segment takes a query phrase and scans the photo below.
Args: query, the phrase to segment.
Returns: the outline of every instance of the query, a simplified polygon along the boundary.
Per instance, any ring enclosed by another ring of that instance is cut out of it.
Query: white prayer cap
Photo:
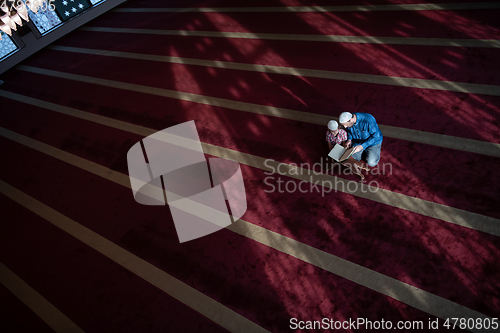
[[[349,121],[352,117],[352,114],[349,112],[342,112],[339,117],[339,122],[341,123],[345,123]]]
[[[330,120],[328,123],[328,129],[333,131],[334,130],[338,129],[338,122],[334,120]]]

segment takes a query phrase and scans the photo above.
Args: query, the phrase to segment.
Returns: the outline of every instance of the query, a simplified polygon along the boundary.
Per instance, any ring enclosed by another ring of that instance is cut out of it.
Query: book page
[[[353,147],[347,150],[345,150],[345,151],[342,156],[341,156],[339,160],[342,161],[346,160],[353,154],[355,147]]]
[[[346,149],[341,146],[342,145],[336,144],[333,148],[328,155],[328,156],[332,158],[336,161],[339,162],[342,155],[345,153]]]

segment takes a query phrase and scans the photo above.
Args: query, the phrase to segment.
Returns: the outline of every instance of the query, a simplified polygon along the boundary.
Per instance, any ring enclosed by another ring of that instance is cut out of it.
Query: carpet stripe
[[[489,317],[443,298],[430,293],[418,288],[366,268],[315,248],[253,224],[242,221],[231,225],[228,229],[285,253],[366,287],[430,314],[443,319],[460,317],[465,318],[489,318]],[[474,332],[481,332],[487,330],[470,330]]]
[[[226,31],[252,33],[258,32],[262,33],[344,35],[350,36],[355,35],[436,38],[453,38],[468,39],[472,38],[489,39],[499,39],[499,30],[496,23],[499,9],[455,11],[408,11],[348,12],[328,13],[312,12],[306,13],[205,13],[195,12],[185,13],[110,13],[105,20],[91,25],[111,27],[163,29],[176,30]]]
[[[494,96],[500,96],[500,86],[494,85],[479,84],[436,80],[408,78],[389,76],[331,71],[312,69],[242,63],[222,61],[164,56],[113,51],[100,50],[60,46],[55,46],[51,49],[62,51],[81,53],[103,56],[109,56],[132,59],[171,63],[175,63],[237,70],[289,75],[329,79],[356,82],[387,85],[415,88],[458,92],[489,95]]]
[[[490,318],[478,312],[400,281],[343,259],[243,220],[227,228],[232,231],[330,272],[440,318],[458,317],[471,318]],[[74,221],[6,183],[0,180],[0,192],[9,197],[50,222],[103,254],[163,290],[172,289],[170,294],[177,299],[187,292],[206,298],[169,275]],[[130,188],[128,176],[101,166],[95,163],[15,133],[2,129],[1,134],[8,138],[44,153],[121,185]],[[215,301],[208,299],[211,303]]]
[[[191,119],[196,121],[203,142],[287,163],[306,163],[310,165],[325,160],[322,155],[323,126],[294,122],[287,120],[237,112],[230,110],[183,102],[181,107],[177,106],[178,101],[129,92],[127,97],[131,102],[116,109],[113,107],[123,94],[122,90],[105,88],[97,86],[89,87],[83,83],[68,84],[66,80],[51,80],[51,87],[37,88],[42,87],[47,78],[43,76],[19,73],[23,77],[22,81],[11,82],[14,92],[43,100],[158,130]],[[367,181],[376,180],[381,188],[425,200],[500,219],[500,213],[495,210],[496,200],[494,183],[500,182],[500,174],[495,174],[494,157],[454,151],[385,137],[382,160],[377,169],[381,172],[386,166],[386,176],[380,177],[374,171]],[[11,114],[5,114],[0,117],[0,123],[13,124],[6,127],[13,131],[29,136],[29,129],[34,128],[47,117],[55,117],[60,120],[53,122],[49,131],[55,133],[58,140],[52,140],[51,136],[37,136],[33,138],[56,147],[64,147],[65,138],[71,136],[71,128],[82,129],[77,120],[50,114],[37,107],[0,97],[4,102],[5,108],[18,110],[17,117]],[[245,141],[255,134],[247,125],[256,121],[262,129],[267,128],[255,140]],[[105,142],[114,142],[123,135],[131,137],[125,133],[117,132],[110,137],[106,135]],[[137,119],[137,110],[149,109],[148,116],[151,120]],[[288,132],[293,131],[294,136],[284,140],[279,130],[285,127]],[[343,176],[341,171],[327,173],[355,180],[353,176]],[[22,123],[11,123],[19,117],[27,117],[27,121]],[[113,160],[119,150],[107,152],[107,156]],[[425,156],[418,158],[412,151],[425,151]],[[483,182],[484,174],[490,174],[488,182]],[[68,85],[72,87],[70,94],[65,93]],[[311,139],[317,142],[320,146],[313,147]],[[428,173],[433,170],[432,165],[439,165],[435,172]],[[61,127],[55,125],[68,122],[68,126]],[[470,188],[466,193],[462,193],[461,188]],[[187,119],[183,110],[187,110],[190,115]],[[477,205],[470,201],[471,196],[475,198]],[[452,165],[455,172],[449,172]],[[81,133],[93,133],[89,130]],[[107,128],[99,131],[108,132]],[[122,172],[127,173],[126,169],[121,169]],[[68,97],[60,99],[60,95]],[[231,124],[227,128],[222,125]],[[429,185],[434,189],[429,191]],[[100,163],[101,159],[94,160]]]
[[[469,47],[500,48],[500,40],[490,39],[458,39],[436,38],[396,37],[356,36],[326,35],[296,34],[251,33],[235,32],[206,31],[170,30],[148,29],[116,28],[105,27],[83,27],[79,30],[98,32],[105,32],[135,34],[166,35],[177,36],[216,37],[229,38],[251,39],[270,40],[293,41],[327,42],[346,43],[380,44],[405,45],[434,46],[459,47]]]
[[[319,193],[300,194],[264,193],[261,185],[266,175],[261,170],[241,165],[247,193],[249,209],[243,219],[257,225],[401,281],[489,316],[495,316],[495,298],[491,293],[500,282],[490,275],[482,280],[475,272],[491,266],[499,255],[499,250],[494,249],[497,237],[454,225],[445,225],[440,221],[340,193],[332,193],[324,197]],[[212,264],[201,263],[205,270],[216,264],[219,282],[235,277],[230,272],[241,269],[241,260],[246,254],[231,256],[233,265],[227,266],[229,258],[223,254],[232,249],[231,244],[240,244],[248,249],[252,263],[261,262],[262,266],[251,267],[254,273],[250,288],[234,285],[240,292],[232,294],[232,299],[244,299],[249,290],[255,289],[253,295],[261,294],[251,303],[256,304],[265,299],[290,309],[297,305],[287,292],[283,302],[279,300],[282,294],[283,279],[268,280],[268,275],[261,269],[274,267],[275,277],[298,272],[288,266],[301,267],[305,264],[256,242],[224,230],[195,242],[177,247],[178,242],[170,215],[160,208],[153,211],[147,207],[135,204],[128,188],[111,184],[107,180],[0,137],[4,148],[20,156],[12,166],[5,166],[4,177],[9,183],[139,256],[151,255],[147,260],[156,264],[162,257],[161,253],[177,252],[177,248],[191,259],[186,261],[190,266],[195,259],[184,248],[202,244],[203,254],[215,260]],[[67,124],[75,134],[94,133],[91,140],[105,147],[117,137],[127,141],[129,146],[139,138],[135,135],[59,115],[52,114],[42,109],[31,107],[34,112],[44,115],[54,124]],[[325,287],[332,279],[351,287],[342,287],[341,296],[348,289],[359,289],[360,297],[366,300],[365,294],[371,294],[370,301],[391,304],[388,315],[396,309],[409,308],[403,304],[396,304],[383,295],[375,295],[372,290],[363,291],[360,286],[330,274],[322,275],[315,266],[305,269],[321,274],[312,276],[315,285]],[[102,216],[97,209],[88,210],[63,193],[72,193],[75,184],[82,184],[81,194],[90,189],[100,189],[87,205],[98,204],[107,198],[114,198]],[[143,229],[145,221],[158,221],[157,226],[146,242],[154,248],[137,246],[136,242],[124,241],[123,236],[133,230]],[[218,288],[210,288],[210,281],[198,276],[183,281],[226,305],[217,292]],[[272,332],[273,324],[255,319],[251,306],[235,307],[232,301],[227,306]],[[165,265],[157,266],[174,276],[187,271],[183,265],[170,265],[168,259]],[[85,147],[95,146],[90,143],[72,153],[110,168],[108,164],[85,154]],[[317,305],[314,297],[302,300],[300,307],[305,310]],[[446,239],[449,246],[442,248],[434,244],[427,239]],[[57,141],[38,140],[56,147],[68,136],[64,133]],[[33,174],[39,174],[37,186],[24,186]],[[301,281],[290,281],[292,291],[303,285]],[[63,175],[59,182],[51,182],[51,173]],[[295,205],[300,203],[309,208],[302,214]],[[117,168],[113,162],[113,169],[127,174],[126,165]],[[322,314],[329,314],[330,305],[322,304]],[[209,244],[230,245],[224,251]],[[384,216],[374,224],[369,222],[371,217]],[[44,197],[46,187],[56,196]],[[44,161],[39,169],[30,161]],[[299,310],[300,315],[312,318],[322,317],[307,315]],[[366,231],[370,226],[374,227],[372,236]],[[351,211],[348,217],[339,212],[345,210]],[[299,280],[307,276],[303,272],[297,276]],[[50,132],[59,134],[56,125]],[[271,290],[280,290],[273,298]],[[221,270],[220,260],[227,263]],[[361,305],[352,300],[354,308]],[[317,210],[317,205],[329,208]],[[271,286],[270,294],[263,290]],[[452,284],[457,288],[442,287]],[[21,133],[28,136],[28,132],[24,129]],[[127,153],[121,149],[120,157]],[[280,177],[285,181],[292,181],[286,177]],[[208,289],[197,287],[204,284]],[[440,267],[435,272],[431,267]],[[337,293],[327,288],[332,295]],[[403,232],[395,236],[398,229]]]
[[[36,314],[56,332],[61,333],[72,332],[77,333],[81,333],[85,332],[35,290],[2,263],[0,263],[0,281],[3,285]],[[7,195],[2,186],[3,182],[0,181],[0,191]]]
[[[312,12],[343,12],[347,11],[351,12],[362,11],[411,11],[434,10],[459,10],[482,9],[493,9],[500,8],[500,2],[493,2],[489,3],[475,3],[425,4],[403,4],[381,5],[368,5],[346,6],[297,6],[275,7],[225,7],[211,8],[207,7],[187,8],[119,8],[112,11],[116,12],[206,12],[214,12],[218,13],[227,12]]]
[[[178,57],[213,60],[314,69],[427,79],[476,83],[492,85],[500,85],[500,79],[494,74],[500,70],[494,59],[498,58],[499,48],[484,48],[473,50],[468,47],[422,47],[418,45],[394,45],[359,43],[336,43],[251,39],[232,39],[205,37],[172,35],[143,35],[139,38],[130,38],[132,34],[116,33],[98,33],[80,30],[75,40],[66,40],[57,44],[73,47]],[[247,50],[259,50],[259,57],[253,57]],[[45,54],[36,60],[50,59],[49,55]],[[163,46],[166,42],[170,46],[168,51]],[[354,56],[363,61],[353,61]],[[119,48],[112,46],[120,44]],[[57,68],[52,68],[56,70],[64,70]],[[441,61],[434,62],[437,58]]]
[[[279,174],[314,184],[324,184],[325,187],[405,210],[420,214],[465,227],[494,235],[500,236],[500,220],[482,215],[451,207],[445,205],[366,185],[356,186],[356,191],[349,191],[348,180],[335,176],[323,174],[309,174],[309,170],[283,163],[268,160],[264,158],[209,144],[201,143],[205,153],[215,156],[234,160],[240,163],[271,172],[279,171],[277,166],[281,165]],[[97,164],[18,134],[1,127],[0,135],[59,159],[76,166],[86,165],[85,170],[108,177],[121,184],[129,184],[128,176],[114,172],[109,175],[109,170]],[[34,105],[115,128],[125,130],[143,136],[153,134],[155,130],[97,115],[92,114],[66,107],[25,97],[26,101],[30,101]]]
[[[0,192],[79,240],[155,286],[231,332],[268,332],[268,331],[228,308],[161,270],[153,265],[122,248],[82,225],[4,182],[0,179]],[[63,156],[67,158],[66,162],[74,165],[83,159],[48,146],[38,143],[33,144],[39,148],[43,146],[51,156]],[[104,168],[92,162],[86,161],[86,166],[90,167],[88,171],[95,173],[102,172]],[[124,180],[129,184],[128,177],[122,174],[111,176],[116,182],[117,179]],[[62,330],[59,332],[74,332],[71,330]]]
[[[269,106],[201,95],[134,84],[86,76],[50,70],[28,66],[21,66],[17,69],[39,74],[93,84],[165,97],[235,110],[276,117],[298,121],[322,125],[326,124],[329,120],[338,118],[327,115],[322,115]],[[476,153],[496,157],[500,157],[500,144],[433,133],[391,126],[379,125],[380,129],[386,137],[416,142],[451,149]],[[26,97],[3,91],[0,91],[1,96],[12,98],[23,102]]]

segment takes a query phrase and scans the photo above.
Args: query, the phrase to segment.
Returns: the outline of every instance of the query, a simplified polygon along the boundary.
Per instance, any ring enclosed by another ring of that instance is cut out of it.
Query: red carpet
[[[496,25],[499,10],[489,10],[485,12],[458,13],[437,11],[423,14],[416,12],[401,12],[396,15],[392,12],[383,12],[303,13],[258,13],[259,17],[257,21],[254,13],[160,13],[152,19],[150,13],[112,13],[106,17],[106,21],[96,21],[92,26],[120,27],[150,29],[217,31],[240,32],[268,33],[319,34],[331,35],[405,37],[448,38],[462,38],[495,39],[499,37],[499,31]],[[372,24],[375,19],[378,24]],[[279,6],[278,2],[274,3]]]
[[[392,174],[388,177],[373,176],[382,188],[494,217],[500,216],[495,206],[495,197],[491,196],[491,184],[500,182],[495,163],[496,158],[464,152],[457,155],[454,151],[436,147],[386,138],[384,144],[385,157],[382,163],[392,164]],[[198,124],[201,137],[205,142],[288,163],[308,163],[312,165],[321,159],[321,151],[311,150],[309,144],[311,140],[322,142],[324,134],[320,126],[294,122],[275,118],[265,134],[261,129],[257,134],[248,124],[258,121],[263,122],[265,117],[239,112],[238,117],[234,117],[235,110],[215,110],[199,104],[189,103],[189,113],[198,119],[204,120],[202,129]],[[89,93],[89,84],[73,83],[69,87],[65,81],[56,82],[49,87],[43,87],[43,76],[20,73],[19,77],[26,76],[29,80],[23,80],[22,88],[14,91],[21,93],[32,87],[38,87],[38,98],[42,93],[45,100],[92,112],[98,108],[91,106],[90,101],[98,99],[100,106],[99,113],[127,121],[138,122],[134,110],[148,109],[146,121],[138,123],[144,126],[160,129],[188,120],[185,114],[177,113],[178,101],[148,96],[145,101],[141,94],[130,93],[127,105],[123,105],[119,112],[109,113],[104,106],[115,109],[121,106],[116,104],[123,92],[115,89],[108,89]],[[157,87],[175,90],[175,81],[169,85],[156,75],[151,67],[151,75],[139,80],[128,74],[125,81],[123,71],[115,70],[109,76],[97,70],[77,71],[76,74],[85,74],[98,77],[151,86],[158,82]],[[209,86],[206,92],[195,91],[205,95],[234,99],[228,92]],[[223,128],[210,117],[215,112],[222,119],[231,119],[231,125]],[[284,141],[280,128],[293,128],[294,137]],[[271,84],[268,88],[252,95],[273,93],[269,98],[277,99],[278,89],[272,90]],[[65,89],[76,89],[70,94],[82,102],[64,101]],[[455,158],[454,172],[450,174],[449,166],[433,167],[447,162],[451,158]],[[43,121],[44,113],[34,115],[31,127]],[[248,92],[241,100],[251,102],[252,92]],[[118,60],[107,63],[105,69],[113,68]],[[491,183],[482,181],[484,173],[488,173]],[[250,75],[257,76],[262,74],[245,72],[245,83]],[[113,146],[110,151],[101,155],[109,157],[116,148]],[[284,105],[287,101],[282,93],[284,103],[275,102],[271,105]],[[262,87],[264,80],[260,79],[254,86]],[[56,126],[52,131],[46,134],[50,137],[58,130]],[[323,113],[337,114],[324,108]],[[64,141],[70,133],[60,135]],[[123,134],[111,135],[107,134],[110,139]],[[63,143],[52,144],[59,148]],[[64,131],[72,131],[73,125]],[[425,148],[425,154],[417,153]],[[127,172],[124,163],[122,172]],[[460,190],[465,187],[469,189],[465,192]],[[30,126],[24,133],[28,135]],[[186,83],[187,88],[194,86]],[[199,66],[193,70],[202,70]],[[429,167],[434,171],[429,174]],[[381,115],[378,119],[385,119]]]
[[[406,320],[428,323],[437,316],[291,256],[226,229],[205,237],[179,245],[169,208],[137,205],[129,188],[2,136],[0,142],[4,158],[1,180],[144,260],[270,332],[307,332],[290,329],[290,318],[309,320],[333,319]],[[242,219],[492,318],[500,314],[500,245],[498,236],[441,220],[429,212],[424,215],[343,192],[322,193],[268,193],[278,176],[271,181],[262,169],[241,164],[249,209]],[[337,117],[341,111],[370,112],[379,124],[496,144],[500,143],[499,129],[500,97],[468,93],[286,75],[92,55],[47,49],[27,60],[24,65],[61,72],[286,109]],[[0,262],[86,332],[225,332],[225,328],[78,240],[6,195],[0,195],[3,220],[0,236]],[[55,45],[92,49],[363,74],[494,85],[499,85],[498,48],[392,45],[196,37],[96,32],[79,30],[58,41]],[[32,73],[19,68],[5,74],[2,90],[157,130],[195,119],[202,142],[285,163],[318,163],[325,154],[324,138],[326,126],[235,110]],[[140,13],[110,12],[91,22],[90,27],[298,34],[465,39],[500,39],[497,9],[480,10],[331,12],[319,13]],[[474,213],[500,224],[498,154],[484,155],[384,137],[381,164],[392,164],[391,175],[367,175],[367,181],[376,181],[382,189],[443,205],[444,209]],[[127,175],[126,153],[142,136],[0,96],[0,127]],[[0,332],[49,332],[53,330],[5,287],[0,284]],[[336,6],[368,5],[362,1],[304,3],[292,0],[247,2],[215,1],[129,1],[120,8]],[[299,180],[279,175],[281,180],[298,185]],[[369,5],[388,5],[387,1],[373,1]],[[353,175],[339,177],[357,181]]]
[[[104,32],[99,40],[94,38],[95,32],[85,31],[77,31],[74,35],[80,38],[65,38],[59,45],[114,51],[175,56],[200,59],[228,61],[247,63],[250,56],[243,50],[262,47],[265,42],[266,49],[257,56],[251,57],[252,63],[268,65],[294,67],[368,74],[418,78],[426,79],[433,76],[438,80],[480,83],[487,84],[498,84],[498,78],[492,74],[500,67],[496,60],[500,51],[496,49],[481,49],[481,58],[467,57],[474,52],[467,48],[448,48],[444,47],[401,45],[387,45],[383,46],[366,44],[346,43],[340,48],[337,43],[327,42],[290,41],[246,39],[233,39],[229,41],[223,38],[189,37],[190,43],[185,43],[187,37],[179,36],[159,36],[144,34],[131,35],[120,33]],[[312,61],[306,57],[311,53],[315,54],[316,58]],[[158,48],[154,43],[163,44],[164,48]],[[46,55],[45,62],[53,58]],[[436,58],[443,59],[437,63]],[[353,57],[360,61],[352,61]],[[370,62],[377,59],[376,63]]]

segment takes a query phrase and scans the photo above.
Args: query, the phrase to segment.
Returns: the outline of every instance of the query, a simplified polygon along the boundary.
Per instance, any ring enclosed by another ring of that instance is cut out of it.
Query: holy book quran
[[[348,159],[354,152],[354,147],[347,149],[338,144],[337,143],[329,153],[328,156],[332,158],[337,162],[341,163]]]

